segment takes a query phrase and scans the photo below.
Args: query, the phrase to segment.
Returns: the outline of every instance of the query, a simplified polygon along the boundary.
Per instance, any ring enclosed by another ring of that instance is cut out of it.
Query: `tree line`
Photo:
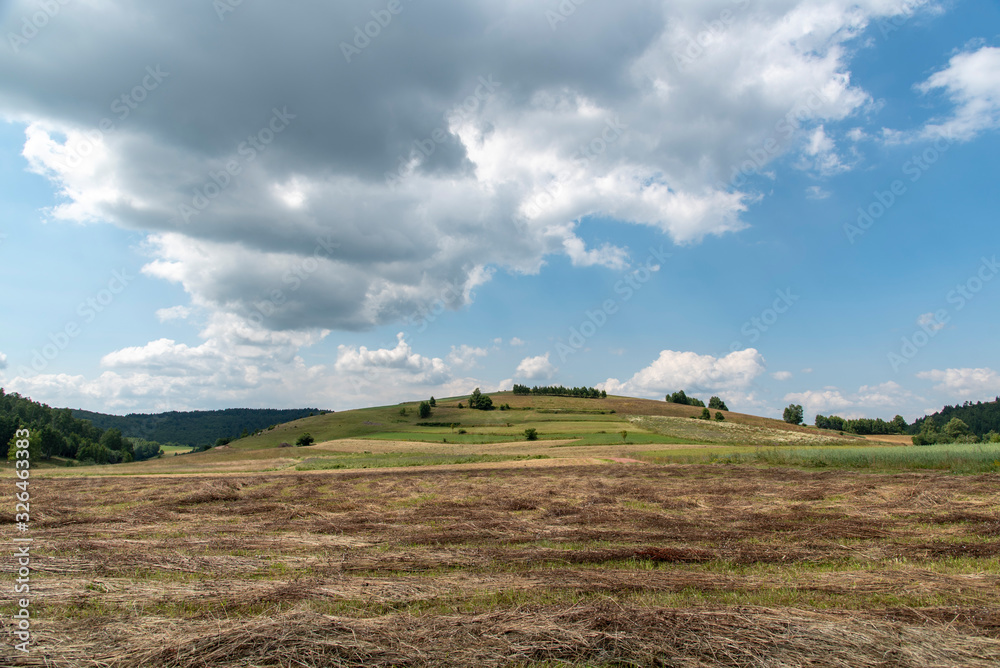
[[[562,386],[535,386],[530,388],[526,385],[514,384],[513,389],[513,394],[518,395],[537,395],[562,396],[584,398],[607,398],[607,393],[603,390],[598,390],[592,387],[575,387],[569,388]]]

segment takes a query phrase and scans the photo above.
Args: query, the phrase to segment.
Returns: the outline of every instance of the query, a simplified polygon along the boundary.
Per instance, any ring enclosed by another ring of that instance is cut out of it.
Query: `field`
[[[936,450],[841,439],[732,414],[722,426],[672,415],[595,401],[520,398],[531,409],[484,413],[442,407],[429,421],[453,424],[452,409],[474,440],[458,443],[452,426],[421,426],[394,407],[314,417],[213,451],[121,466],[41,469],[32,479],[33,603],[39,644],[27,659],[0,645],[0,665],[206,667],[289,666],[996,666],[1000,652],[1000,467],[967,474]],[[308,447],[275,447],[307,429],[321,442]],[[538,426],[540,441],[514,440],[527,424]],[[883,464],[851,469],[860,453]],[[14,610],[5,597],[0,612],[7,621]],[[914,470],[920,461],[937,461],[938,468]],[[599,406],[616,413],[581,413]]]

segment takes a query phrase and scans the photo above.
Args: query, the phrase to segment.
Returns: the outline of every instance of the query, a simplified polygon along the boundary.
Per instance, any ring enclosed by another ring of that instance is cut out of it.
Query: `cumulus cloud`
[[[4,353],[0,352],[0,370],[2,370],[6,369],[8,364],[7,361],[7,357]]]
[[[330,365],[306,363],[299,351],[315,344],[328,333],[275,332],[246,323],[234,316],[216,316],[201,333],[203,340],[200,345],[189,345],[164,338],[139,346],[122,348],[106,355],[101,359],[102,372],[92,379],[82,375],[50,374],[11,378],[5,384],[12,390],[32,396],[43,396],[53,405],[99,408],[118,412],[176,410],[211,407],[252,406],[284,407],[316,406],[335,410],[398,402],[400,397],[443,396],[466,393],[478,385],[488,386],[488,382],[462,374],[443,359],[421,355],[400,335],[392,348],[339,345],[336,360]]]
[[[550,380],[558,370],[550,361],[550,353],[543,354],[545,355],[525,358],[518,364],[515,374],[516,378],[528,380]]]
[[[794,376],[791,372],[787,371],[778,371],[771,374],[772,378],[779,381],[785,381],[790,379]]]
[[[477,365],[477,360],[488,355],[488,350],[480,347],[474,347],[464,344],[457,347],[452,345],[450,352],[447,357],[447,362],[452,366],[462,368],[469,368]]]
[[[157,318],[160,322],[166,322],[176,320],[183,320],[188,318],[192,312],[192,308],[181,305],[171,307],[158,309],[155,314]]]
[[[31,42],[31,57],[0,60],[0,115],[26,125],[24,154],[32,170],[50,179],[64,200],[50,212],[57,219],[106,222],[149,233],[147,274],[181,285],[195,307],[243,318],[270,330],[362,329],[415,317],[438,304],[459,309],[495,271],[537,272],[549,255],[565,255],[576,266],[626,267],[627,249],[591,240],[581,232],[583,219],[649,226],[682,244],[743,229],[743,213],[759,199],[739,170],[762,171],[787,152],[799,153],[822,173],[842,170],[832,125],[871,104],[869,95],[851,82],[847,44],[876,19],[909,13],[906,4],[881,0],[761,1],[738,10],[725,36],[686,61],[678,57],[729,2],[628,1],[587,7],[553,33],[539,5],[512,0],[408,5],[370,46],[347,62],[340,46],[371,16],[362,5],[307,0],[293,5],[241,6],[223,23],[194,0],[139,6],[123,0],[81,4],[46,27],[46,38]],[[943,86],[978,118],[983,118],[977,77],[988,77],[985,65],[953,59],[949,72],[933,76],[927,86]],[[0,23],[4,35],[37,8],[32,0],[13,0]],[[134,107],[108,104],[143,87]],[[264,38],[285,45],[278,51],[256,48]]]
[[[904,406],[911,404],[917,397],[894,381],[890,381],[876,385],[863,385],[854,393],[846,393],[835,387],[827,387],[822,389],[786,394],[784,400],[802,405],[807,414],[824,413],[835,413],[847,418],[865,417],[884,417],[884,413],[903,410]],[[872,414],[872,409],[881,409]]]
[[[949,117],[932,120],[926,125],[923,132],[924,136],[967,141],[982,131],[1000,127],[1000,47],[983,47],[973,51],[965,51],[952,57],[946,68],[932,75],[925,81],[917,85],[917,89],[926,94],[940,90],[956,107]]]
[[[826,190],[819,186],[814,185],[807,188],[806,191],[806,196],[808,199],[821,200],[829,198],[832,194],[830,191]]]
[[[519,347],[525,345],[525,341],[517,337],[513,337],[509,342],[509,345],[513,347]]]
[[[990,368],[950,368],[943,370],[932,370],[918,373],[916,377],[937,383],[934,389],[962,399],[983,398],[1000,395],[1000,373]]]
[[[682,389],[690,393],[717,393],[724,398],[745,392],[757,377],[765,371],[765,361],[756,349],[748,348],[719,358],[690,352],[663,350],[652,364],[636,373],[624,383],[612,377],[597,387],[612,393],[651,397]]]

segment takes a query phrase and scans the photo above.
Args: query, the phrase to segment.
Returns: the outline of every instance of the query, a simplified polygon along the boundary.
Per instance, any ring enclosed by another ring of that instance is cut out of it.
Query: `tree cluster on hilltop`
[[[680,390],[666,395],[665,400],[669,403],[705,408],[706,404],[701,400],[692,396],[687,395],[684,390]],[[713,395],[710,399],[707,408],[714,410],[729,410],[724,401],[719,397]]]
[[[562,396],[584,398],[607,398],[607,393],[603,390],[598,390],[592,387],[575,387],[569,388],[562,386],[535,386],[530,388],[526,385],[514,384],[512,392],[516,395],[537,395]]]

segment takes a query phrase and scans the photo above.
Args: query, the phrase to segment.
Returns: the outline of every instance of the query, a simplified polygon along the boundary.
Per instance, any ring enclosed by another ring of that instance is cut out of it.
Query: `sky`
[[[350,2],[7,0],[0,10],[0,386],[52,405],[117,413],[250,407],[344,409],[532,385],[596,386],[614,394],[656,398],[680,389],[704,399],[717,394],[734,410],[779,418],[789,402],[803,405],[806,414],[915,419],[942,406],[1000,396],[1000,228],[1000,5],[992,1],[870,0],[380,0]]]

